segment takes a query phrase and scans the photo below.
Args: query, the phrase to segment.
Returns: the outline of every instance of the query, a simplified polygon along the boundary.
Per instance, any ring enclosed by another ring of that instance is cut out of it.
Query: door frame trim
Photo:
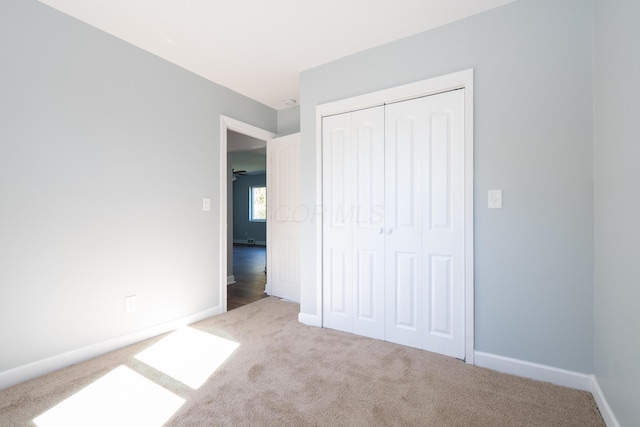
[[[227,137],[227,131],[231,130],[257,139],[264,140],[268,146],[270,140],[276,137],[276,134],[241,121],[229,117],[224,115],[220,115],[220,136],[219,167],[220,173],[219,180],[220,184],[219,191],[220,196],[219,203],[219,212],[220,224],[219,231],[220,235],[219,242],[219,259],[220,263],[219,267],[220,305],[222,314],[227,311],[227,258],[229,254],[227,249],[228,239],[227,235],[228,227],[228,222],[227,211],[228,207],[227,194],[228,175],[227,162],[227,152],[228,148]],[[269,158],[267,154],[266,164],[268,169]],[[270,254],[267,250],[267,258]],[[269,220],[267,217],[267,227]]]
[[[461,88],[465,88],[465,142],[465,298],[465,361],[470,364],[474,363],[475,338],[474,333],[474,227],[473,187],[474,183],[473,162],[473,141],[474,69],[468,69],[461,71],[408,84],[323,104],[316,106],[316,206],[322,207],[322,121],[323,117],[374,107],[424,96],[432,95]],[[315,228],[316,254],[316,310],[319,326],[323,325],[322,230],[322,209],[320,209]]]

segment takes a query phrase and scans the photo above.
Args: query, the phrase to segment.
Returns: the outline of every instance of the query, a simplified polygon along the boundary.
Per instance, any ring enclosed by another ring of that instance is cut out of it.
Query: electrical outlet
[[[132,312],[136,311],[136,295],[133,295],[125,297],[125,312]]]
[[[203,211],[210,211],[211,209],[211,199],[209,198],[203,198]]]

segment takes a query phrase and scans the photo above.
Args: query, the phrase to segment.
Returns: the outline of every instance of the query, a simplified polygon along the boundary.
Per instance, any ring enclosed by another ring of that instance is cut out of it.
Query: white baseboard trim
[[[25,381],[104,354],[164,333],[215,315],[221,314],[224,309],[219,306],[153,326],[121,336],[60,354],[8,370],[0,372],[0,390]]]
[[[507,357],[476,351],[474,352],[475,365],[505,373],[536,380],[543,381],[566,387],[592,392],[593,382],[593,375],[585,374],[566,370]]]
[[[229,275],[231,276],[227,276],[227,285],[230,285],[236,283],[234,275]]]
[[[602,391],[596,378],[594,376],[593,383],[593,387],[592,394],[604,421],[607,427],[620,427],[620,425],[616,418],[607,401]]]
[[[233,242],[235,244],[243,244],[247,245],[249,244],[247,239],[234,239]],[[256,242],[252,245],[259,246],[266,246],[268,242],[264,241],[254,241]]]
[[[322,323],[320,319],[320,316],[300,312],[298,316],[298,320],[299,322],[310,326],[321,327]]]

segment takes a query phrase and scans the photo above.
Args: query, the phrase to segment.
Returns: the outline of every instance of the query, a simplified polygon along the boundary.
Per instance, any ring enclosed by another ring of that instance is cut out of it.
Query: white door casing
[[[267,177],[267,235],[268,245],[267,268],[267,283],[266,290],[268,294],[300,303],[300,234],[301,224],[305,210],[301,209],[300,200],[300,133],[295,134],[273,139],[267,145],[268,172]]]

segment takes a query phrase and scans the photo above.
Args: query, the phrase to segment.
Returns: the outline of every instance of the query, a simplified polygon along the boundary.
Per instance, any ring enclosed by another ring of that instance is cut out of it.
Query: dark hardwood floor
[[[231,310],[242,306],[266,297],[265,291],[266,279],[265,267],[266,265],[266,248],[262,246],[240,245],[234,244],[233,251],[234,262],[233,271],[236,283],[227,286],[227,310]]]

